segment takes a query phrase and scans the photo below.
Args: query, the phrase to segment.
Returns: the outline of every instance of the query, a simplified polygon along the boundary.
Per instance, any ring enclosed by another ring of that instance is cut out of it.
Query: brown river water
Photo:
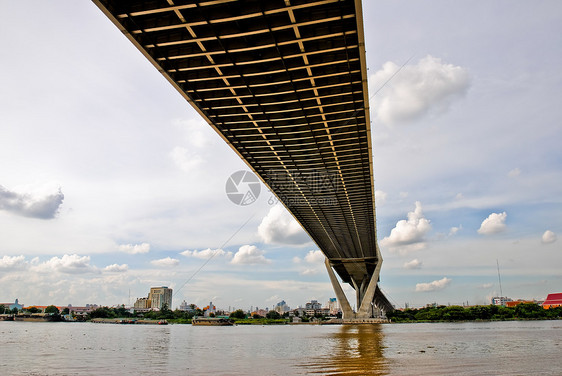
[[[514,321],[500,322],[435,323],[324,326],[311,325],[208,327],[193,327],[189,325],[169,325],[165,326],[71,323],[0,322],[0,375],[296,375],[310,374],[331,375],[562,375],[562,321]]]

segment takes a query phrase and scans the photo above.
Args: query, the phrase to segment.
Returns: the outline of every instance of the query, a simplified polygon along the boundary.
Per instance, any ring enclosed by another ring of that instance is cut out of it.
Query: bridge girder
[[[93,0],[106,15],[217,132],[277,196],[324,253],[339,276],[361,292],[361,286],[367,286],[375,273],[377,281],[382,259],[377,245],[369,109],[361,0],[206,0]]]

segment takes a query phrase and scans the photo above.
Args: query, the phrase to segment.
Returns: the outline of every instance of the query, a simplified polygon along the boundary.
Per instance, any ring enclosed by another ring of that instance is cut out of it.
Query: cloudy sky
[[[218,307],[270,307],[282,299],[295,308],[313,298],[323,302],[334,295],[318,249],[263,186],[257,201],[244,207],[233,204],[224,191],[228,177],[246,166],[101,12],[90,1],[50,0],[0,3],[0,259],[0,302],[19,300],[25,304],[125,304],[147,294],[150,286],[165,285],[174,288],[174,307],[184,299],[204,307],[211,299]],[[368,1],[364,2],[377,200],[377,232],[384,259],[380,285],[396,306],[420,306],[430,302],[445,304],[484,303],[500,292],[496,262],[500,264],[503,294],[513,298],[542,299],[549,293],[562,291],[562,157],[562,69],[562,4],[558,1]]]

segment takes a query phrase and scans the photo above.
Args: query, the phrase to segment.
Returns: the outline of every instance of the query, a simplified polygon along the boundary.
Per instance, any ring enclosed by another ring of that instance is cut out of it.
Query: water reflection
[[[340,326],[338,331],[327,334],[323,340],[327,341],[327,346],[325,348],[325,353],[300,365],[310,373],[326,374],[365,375],[385,375],[388,373],[387,368],[387,363],[384,357],[383,350],[383,342],[384,336],[381,325],[344,325]]]

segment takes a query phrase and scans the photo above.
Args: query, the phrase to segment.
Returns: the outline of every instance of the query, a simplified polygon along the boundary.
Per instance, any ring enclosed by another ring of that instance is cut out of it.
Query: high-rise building
[[[150,307],[150,301],[148,298],[144,297],[145,298],[138,298],[134,304],[134,308],[137,309],[149,309]]]
[[[316,300],[311,300],[310,302],[306,303],[305,308],[309,310],[312,310],[321,309],[321,303],[320,303]]]
[[[290,311],[290,307],[288,306],[284,300],[281,300],[283,301],[277,303],[274,308],[275,311],[281,314]]]
[[[492,304],[498,306],[506,306],[506,303],[512,301],[512,299],[507,297],[492,297]]]
[[[329,313],[332,315],[336,315],[341,311],[338,303],[336,298],[330,298],[326,305],[329,310]]]
[[[168,309],[172,309],[172,292],[174,291],[166,286],[162,286],[160,287],[152,287],[149,294],[148,298],[150,301],[150,306],[153,310],[154,308],[161,309],[165,303]]]

